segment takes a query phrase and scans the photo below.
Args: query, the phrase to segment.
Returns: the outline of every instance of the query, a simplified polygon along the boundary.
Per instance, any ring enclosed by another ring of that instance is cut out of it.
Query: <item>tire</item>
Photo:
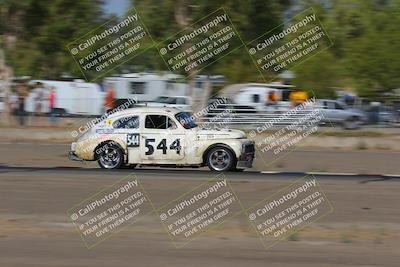
[[[212,148],[207,154],[206,160],[208,166],[210,170],[220,172],[232,170],[236,161],[234,155],[231,151],[231,150],[225,147],[221,146],[219,146]]]
[[[351,117],[347,119],[343,122],[343,128],[349,130],[354,130],[360,128],[361,122],[359,118],[357,117]]]
[[[101,168],[106,169],[117,169],[123,166],[124,164],[124,154],[121,148],[115,145],[106,144],[104,147],[97,156],[98,158],[98,163]]]

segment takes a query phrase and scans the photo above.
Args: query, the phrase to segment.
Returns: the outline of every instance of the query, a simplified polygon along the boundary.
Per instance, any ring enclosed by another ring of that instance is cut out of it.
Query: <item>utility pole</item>
[[[187,94],[192,100],[192,105],[193,113],[195,113],[203,108],[204,108],[202,100],[197,98],[202,97],[202,94],[197,95],[194,90],[196,82],[196,78],[199,72],[197,69],[193,68],[189,70],[188,77],[189,81],[188,82],[188,90]],[[189,26],[190,20],[188,13],[188,8],[189,4],[184,0],[177,0],[175,7],[175,20],[182,30],[183,29]],[[192,46],[192,42],[186,42],[183,46],[185,50],[186,49]]]

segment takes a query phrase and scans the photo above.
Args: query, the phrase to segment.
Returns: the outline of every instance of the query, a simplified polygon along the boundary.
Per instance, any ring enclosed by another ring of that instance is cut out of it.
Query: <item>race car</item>
[[[108,169],[115,169],[127,165],[134,167],[138,165],[151,165],[181,167],[195,167],[208,166],[211,171],[241,171],[252,166],[254,155],[254,142],[246,138],[245,133],[239,130],[223,129],[208,129],[202,128],[195,124],[190,114],[175,108],[143,107],[137,107],[116,112],[110,115],[92,127],[71,144],[71,150],[68,155],[71,160],[98,161],[101,168]]]

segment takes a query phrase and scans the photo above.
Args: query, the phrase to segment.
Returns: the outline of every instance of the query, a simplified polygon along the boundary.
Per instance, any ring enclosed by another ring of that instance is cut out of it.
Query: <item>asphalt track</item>
[[[319,172],[342,173],[385,174],[400,174],[398,163],[400,152],[390,151],[349,151],[320,149],[316,150],[306,150],[298,149],[280,157],[277,161],[276,156],[269,154],[257,154],[252,170],[273,171],[308,172],[312,171]],[[66,144],[35,142],[22,142],[18,143],[6,142],[0,142],[0,165],[11,166],[52,167],[99,167],[96,162],[81,163],[68,160],[67,154],[71,144]]]
[[[194,188],[205,181],[213,178],[216,174],[205,170],[189,169],[168,169],[150,168],[133,170],[129,169],[106,171],[97,168],[59,168],[1,166],[0,173],[0,266],[188,266],[347,266],[396,266],[398,262],[398,248],[400,244],[400,212],[398,208],[400,181],[397,177],[314,175],[334,207],[332,213],[304,228],[295,238],[283,240],[267,251],[253,232],[246,217],[238,216],[210,231],[180,249],[175,248],[171,243],[157,216],[153,214],[121,231],[90,250],[86,248],[66,213],[72,206],[133,172],[146,190],[155,206],[159,207]],[[225,173],[226,177],[246,208],[269,196],[302,177],[305,173],[266,174],[255,172]]]
[[[168,178],[187,179],[188,175],[194,179],[198,178],[203,179],[217,175],[219,173],[210,171],[206,168],[192,168],[144,167],[133,168],[127,167],[115,170],[104,170],[98,167],[95,163],[91,162],[92,165],[88,167],[48,167],[26,166],[11,166],[4,164],[0,164],[0,173],[31,172],[44,172],[46,175],[71,174],[75,175],[88,173],[91,174],[100,174],[103,176],[110,176],[114,177],[120,175],[126,175],[132,173],[136,173],[144,176],[145,177],[151,177],[155,176]],[[363,174],[351,173],[307,172],[273,171],[258,171],[246,170],[243,172],[226,172],[225,174],[229,175],[229,178],[234,179],[256,180],[263,179],[268,179],[274,177],[279,177],[279,179],[290,179],[293,177],[300,177],[308,175],[313,175],[318,177],[318,179],[351,180],[356,180],[364,182],[368,182],[372,179],[382,180],[397,179],[400,181],[400,175],[394,174]]]

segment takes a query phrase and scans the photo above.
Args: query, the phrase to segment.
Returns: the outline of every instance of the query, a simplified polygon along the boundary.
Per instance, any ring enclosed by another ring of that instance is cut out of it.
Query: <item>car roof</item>
[[[182,112],[182,110],[174,108],[166,107],[133,107],[135,108],[130,108],[115,112],[109,115],[108,118],[112,118],[127,115],[138,114],[155,113],[166,114],[170,114],[174,115],[177,113]]]

